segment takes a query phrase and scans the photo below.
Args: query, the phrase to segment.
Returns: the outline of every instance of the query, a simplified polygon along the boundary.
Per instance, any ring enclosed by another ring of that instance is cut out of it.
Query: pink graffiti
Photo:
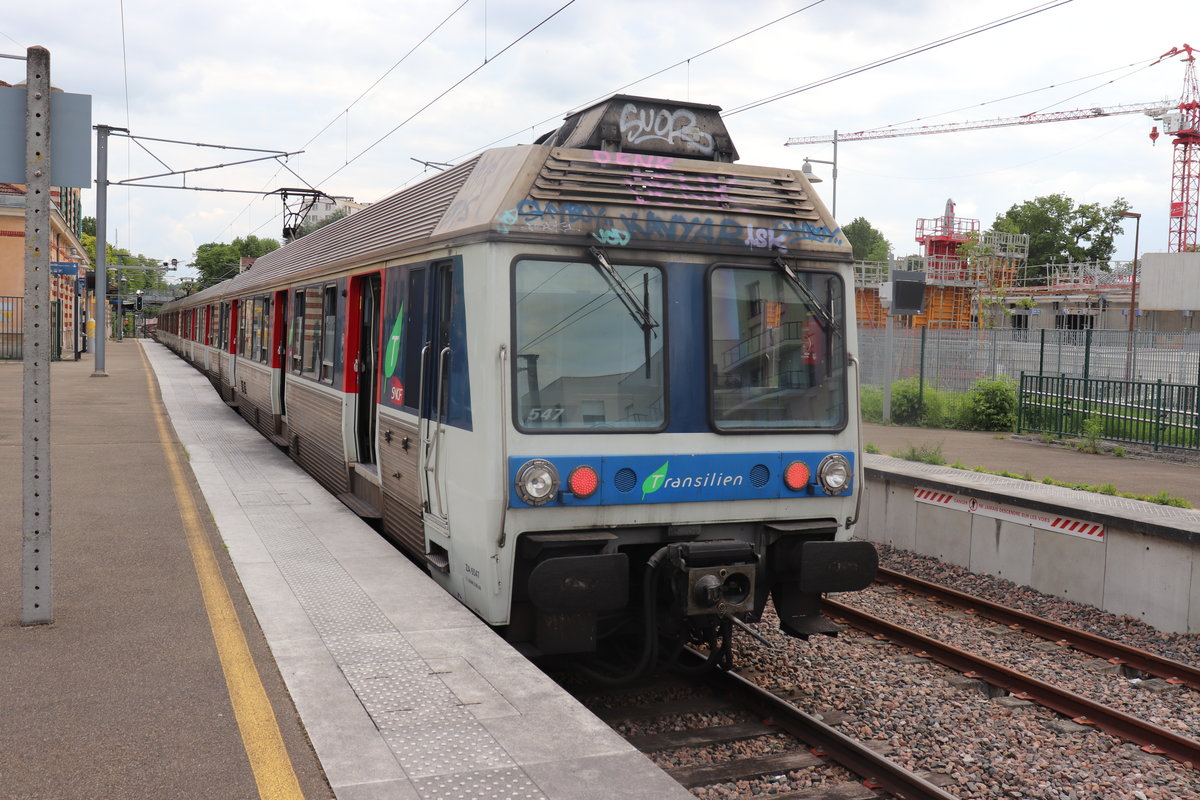
[[[703,176],[687,176],[680,174],[655,174],[635,171],[632,177],[626,179],[626,184],[634,194],[637,202],[643,204],[650,202],[648,198],[663,200],[689,200],[729,204],[734,202],[734,198],[729,194],[730,184],[722,178]]]
[[[675,159],[671,157],[653,156],[620,152],[613,153],[602,151],[593,151],[594,158],[597,163],[606,164],[614,164],[649,169],[668,169]]]

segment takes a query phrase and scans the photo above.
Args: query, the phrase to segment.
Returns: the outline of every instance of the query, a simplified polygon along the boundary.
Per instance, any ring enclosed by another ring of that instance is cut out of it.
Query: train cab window
[[[663,273],[657,267],[569,261],[521,260],[514,268],[514,406],[518,427],[535,431],[596,431],[661,429],[665,424],[664,380]]]
[[[834,429],[846,425],[846,392],[844,322],[845,289],[838,275],[822,271],[771,269],[716,268],[710,277],[710,371],[713,425],[719,430]]]

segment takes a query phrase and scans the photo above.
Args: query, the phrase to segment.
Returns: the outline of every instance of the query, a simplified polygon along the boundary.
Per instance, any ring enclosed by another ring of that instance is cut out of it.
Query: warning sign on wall
[[[952,493],[916,487],[914,491],[914,499],[918,502],[945,507],[1050,531],[1066,534],[1096,541],[1104,541],[1105,525],[1039,511],[1012,506]]]

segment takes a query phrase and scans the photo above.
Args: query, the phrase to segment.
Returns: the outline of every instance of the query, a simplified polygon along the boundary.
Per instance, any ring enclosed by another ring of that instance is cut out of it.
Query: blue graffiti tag
[[[498,215],[496,229],[504,235],[518,229],[526,231],[586,234],[604,244],[626,247],[632,240],[704,245],[716,247],[762,249],[786,253],[806,241],[839,244],[844,242],[841,229],[805,221],[776,222],[770,227],[762,227],[729,216],[717,217],[676,213],[668,216],[652,211],[625,210],[611,217],[609,207],[578,203],[558,203],[527,198]]]

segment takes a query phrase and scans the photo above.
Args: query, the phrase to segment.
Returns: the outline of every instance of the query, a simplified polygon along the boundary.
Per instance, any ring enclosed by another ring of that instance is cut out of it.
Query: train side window
[[[305,315],[305,290],[297,290],[294,295],[293,308],[293,314],[289,336],[289,349],[291,361],[291,371],[299,375],[302,371],[302,353],[303,327]]]
[[[324,325],[320,351],[321,362],[319,380],[326,382],[332,382],[333,378],[336,341],[337,286],[326,286],[323,293],[323,305],[322,309]]]
[[[218,346],[223,352],[228,350],[229,321],[230,307],[228,303],[221,303],[219,312]]]
[[[271,319],[270,310],[270,300],[267,296],[256,301],[256,310],[258,317],[258,322],[256,348],[256,360],[262,363],[267,363],[269,359],[269,336]]]
[[[415,268],[408,274],[404,323],[402,365],[403,384],[405,388],[404,403],[407,407],[418,409],[420,401],[422,351],[426,342],[425,305],[427,268]]]
[[[322,334],[322,308],[315,293],[311,298],[307,297],[312,292],[306,292],[302,342],[302,374],[315,377],[318,371]]]
[[[259,361],[260,332],[262,325],[262,302],[260,298],[255,298],[251,301],[250,310],[250,332],[249,337],[250,343],[250,347],[246,354],[252,361]]]
[[[252,303],[244,303],[242,312],[239,316],[237,353],[244,357],[250,357],[250,353],[252,316]]]

